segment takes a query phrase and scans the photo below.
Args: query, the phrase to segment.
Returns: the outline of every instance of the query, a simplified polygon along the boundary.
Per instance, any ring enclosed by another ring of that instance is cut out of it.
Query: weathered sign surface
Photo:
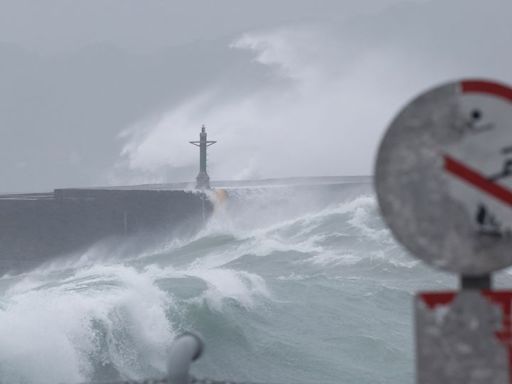
[[[512,89],[499,83],[480,80],[463,80],[435,88],[419,96],[403,109],[394,120],[382,141],[377,158],[375,183],[379,202],[384,218],[397,239],[415,256],[438,268],[466,275],[481,275],[512,265]]]

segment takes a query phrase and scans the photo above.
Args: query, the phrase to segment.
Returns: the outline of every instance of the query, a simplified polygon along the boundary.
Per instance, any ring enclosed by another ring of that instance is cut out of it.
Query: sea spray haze
[[[325,0],[320,4],[310,0],[278,0],[253,3],[221,0],[209,5],[201,1],[138,2],[129,0],[67,2],[63,0],[0,1],[0,154],[1,191],[44,191],[58,187],[190,180],[196,173],[197,154],[187,141],[195,139],[202,124],[206,124],[211,138],[220,142],[210,153],[210,169],[213,179],[371,174],[375,149],[384,129],[398,109],[421,90],[449,79],[478,76],[512,82],[509,23],[512,4],[507,0],[476,1],[470,0],[427,1],[383,0]]]

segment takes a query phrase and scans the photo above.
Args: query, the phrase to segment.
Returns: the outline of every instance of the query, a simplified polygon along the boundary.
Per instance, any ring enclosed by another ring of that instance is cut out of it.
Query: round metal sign
[[[480,275],[512,265],[512,88],[495,82],[480,80],[464,80],[447,84],[430,90],[416,98],[397,115],[381,142],[376,162],[375,184],[380,208],[385,220],[398,240],[413,254],[427,263],[441,269],[467,275]]]

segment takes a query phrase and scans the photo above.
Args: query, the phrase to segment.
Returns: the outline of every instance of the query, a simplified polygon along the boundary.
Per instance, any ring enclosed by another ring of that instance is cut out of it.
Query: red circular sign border
[[[512,103],[512,89],[504,85],[499,83],[482,80],[471,80],[467,81],[461,81],[461,89],[462,93],[481,93],[488,94],[502,98]]]

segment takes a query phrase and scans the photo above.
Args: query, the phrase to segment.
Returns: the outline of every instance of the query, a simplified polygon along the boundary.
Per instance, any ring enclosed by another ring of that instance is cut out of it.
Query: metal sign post
[[[511,315],[512,291],[485,291],[464,289],[458,292],[429,292],[419,293],[415,299],[417,358],[417,383],[494,383],[511,383],[512,352]]]
[[[456,292],[419,293],[415,299],[418,383],[512,383],[512,291],[491,291],[491,273],[512,265],[512,89],[499,83],[481,80],[464,80],[446,84],[430,90],[416,98],[397,115],[382,140],[376,162],[375,183],[379,203],[383,217],[395,236],[411,253],[431,266],[461,275],[461,290]]]

